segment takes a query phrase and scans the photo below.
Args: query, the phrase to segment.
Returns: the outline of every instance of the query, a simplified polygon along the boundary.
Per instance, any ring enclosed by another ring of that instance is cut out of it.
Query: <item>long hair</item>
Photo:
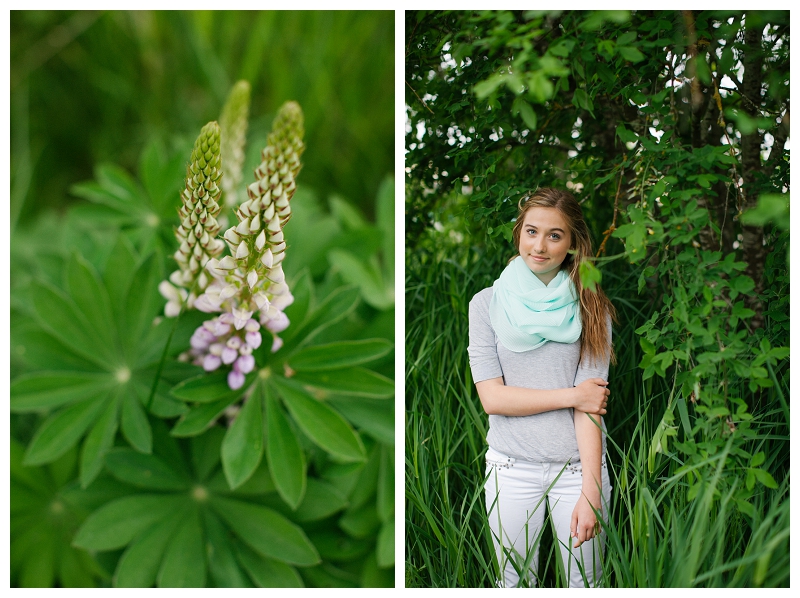
[[[570,252],[564,260],[560,269],[566,270],[574,284],[579,296],[582,327],[580,342],[580,361],[587,355],[591,363],[608,356],[612,364],[617,362],[612,343],[608,339],[607,320],[608,316],[617,323],[616,309],[600,287],[596,285],[596,291],[584,288],[581,282],[579,272],[581,262],[588,259],[593,255],[591,238],[579,204],[572,194],[567,191],[553,188],[540,188],[523,196],[519,203],[519,213],[513,229],[513,243],[518,253],[509,259],[509,263],[519,255],[520,238],[525,215],[532,207],[544,207],[558,209],[566,221],[570,231],[571,241]]]

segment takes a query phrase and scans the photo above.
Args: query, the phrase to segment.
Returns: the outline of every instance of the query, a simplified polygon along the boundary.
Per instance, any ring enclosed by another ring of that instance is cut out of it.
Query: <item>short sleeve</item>
[[[487,288],[475,295],[469,305],[469,339],[468,354],[473,380],[476,383],[490,379],[502,377],[503,373],[498,356],[495,335],[489,319],[489,305],[492,295],[493,288]]]
[[[574,387],[589,379],[594,378],[601,378],[607,381],[609,369],[609,354],[600,359],[593,360],[587,357],[582,360],[578,366],[574,383]],[[610,315],[607,318],[607,331],[609,342],[610,343],[612,339],[612,323]]]

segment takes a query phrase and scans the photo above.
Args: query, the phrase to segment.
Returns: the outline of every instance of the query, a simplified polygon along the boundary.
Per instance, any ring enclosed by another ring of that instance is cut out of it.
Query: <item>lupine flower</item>
[[[262,154],[262,162],[255,171],[256,181],[247,187],[248,199],[240,205],[236,213],[238,224],[229,228],[223,236],[232,254],[221,259],[209,259],[206,270],[214,279],[195,303],[196,308],[210,313],[224,311],[231,315],[234,328],[241,331],[257,312],[260,323],[274,333],[284,330],[289,322],[282,310],[292,303],[293,297],[286,283],[281,263],[285,255],[286,245],[282,229],[291,215],[290,201],[296,189],[295,178],[301,167],[300,159],[304,146],[302,141],[303,129],[301,108],[295,102],[287,102],[279,111]],[[253,348],[261,345],[261,338],[247,332],[244,340],[250,334],[249,344],[257,343]]]
[[[168,281],[162,281],[158,289],[168,301],[164,314],[169,317],[177,316],[183,304],[192,309],[196,296],[205,289],[209,281],[205,267],[210,258],[220,255],[224,247],[223,242],[216,238],[220,228],[216,218],[220,210],[219,202],[220,192],[218,185],[222,176],[220,153],[220,126],[212,121],[203,127],[195,143],[187,171],[185,188],[182,194],[182,206],[179,211],[181,223],[175,232],[179,247],[174,256],[179,268],[171,274]]]
[[[226,230],[222,241],[213,237],[219,229],[217,222],[219,190],[215,184],[221,176],[219,128],[215,123],[208,123],[196,144],[181,216],[185,220],[176,233],[182,246],[174,256],[182,268],[169,278],[175,286],[164,280],[158,289],[168,300],[167,315],[177,315],[182,305],[208,313],[222,313],[197,328],[190,341],[191,349],[180,357],[213,372],[224,365],[233,367],[227,377],[229,387],[236,390],[244,384],[245,376],[256,368],[252,352],[263,344],[261,328],[266,328],[272,335],[271,351],[277,352],[284,343],[277,335],[288,327],[290,321],[283,311],[294,299],[285,280],[282,264],[286,248],[283,229],[291,214],[290,201],[296,190],[295,178],[301,168],[300,157],[303,151],[303,114],[297,102],[287,102],[279,110],[255,175],[255,182],[246,187],[248,197],[236,210],[237,224]],[[223,114],[235,121],[235,112],[243,110],[246,118],[249,85],[237,85]],[[202,212],[204,230],[189,228]],[[218,258],[225,243],[231,254]],[[233,130],[236,124],[225,124]]]
[[[250,84],[243,80],[236,83],[230,93],[221,114],[220,121],[221,134],[220,141],[221,155],[225,170],[225,176],[222,181],[222,194],[225,207],[233,211],[239,203],[239,188],[242,178],[242,166],[244,159],[244,148],[247,129],[250,98]]]

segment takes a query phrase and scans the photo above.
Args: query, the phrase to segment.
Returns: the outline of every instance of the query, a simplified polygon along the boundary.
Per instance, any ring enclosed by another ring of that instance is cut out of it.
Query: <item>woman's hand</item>
[[[583,543],[595,537],[599,534],[599,523],[586,494],[582,493],[573,511],[570,525],[571,537],[575,538],[575,543],[573,548],[578,548]],[[600,510],[600,501],[598,500],[595,509]]]
[[[607,387],[607,382],[600,378],[591,378],[574,387],[575,392],[572,407],[577,410],[587,413],[602,415],[607,414],[607,402],[610,392]]]

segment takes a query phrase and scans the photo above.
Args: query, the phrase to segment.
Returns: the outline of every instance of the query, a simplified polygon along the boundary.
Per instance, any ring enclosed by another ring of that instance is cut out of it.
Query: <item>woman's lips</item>
[[[538,262],[542,262],[547,261],[548,258],[544,257],[540,257],[531,255],[531,257],[534,261]]]

